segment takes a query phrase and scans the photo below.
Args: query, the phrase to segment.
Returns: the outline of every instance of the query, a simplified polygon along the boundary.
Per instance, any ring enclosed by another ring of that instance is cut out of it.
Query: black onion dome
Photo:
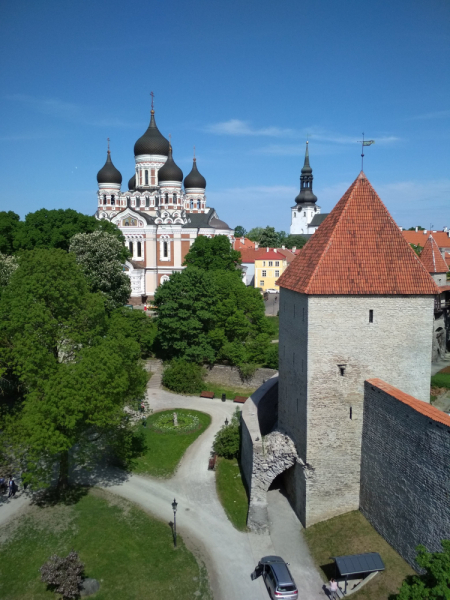
[[[191,171],[186,177],[184,181],[184,188],[199,188],[206,189],[206,181],[204,177],[198,172],[196,161],[196,157],[193,160],[193,166]]]
[[[131,191],[135,191],[136,185],[136,175],[133,175],[130,179],[128,183],[128,190]]]
[[[183,173],[181,169],[177,166],[173,159],[172,154],[172,148],[169,144],[169,151],[167,160],[163,166],[159,169],[158,176],[158,182],[167,181],[176,181],[183,182]]]
[[[154,114],[153,109],[151,112],[151,120],[147,131],[137,141],[134,146],[134,156],[143,155],[159,155],[168,156],[169,148],[169,142],[160,132],[156,125]]]
[[[97,180],[100,185],[100,183],[104,184],[107,183],[118,184],[122,184],[122,175],[118,170],[113,164],[111,160],[110,152],[108,149],[107,155],[107,159],[104,165],[97,175]]]

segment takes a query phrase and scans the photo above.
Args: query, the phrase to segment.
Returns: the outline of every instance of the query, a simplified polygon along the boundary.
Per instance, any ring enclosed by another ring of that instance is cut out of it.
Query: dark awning
[[[377,571],[381,571],[385,569],[385,566],[379,554],[380,553],[369,553],[336,557],[334,559],[341,576],[344,576],[363,573],[369,573]]]

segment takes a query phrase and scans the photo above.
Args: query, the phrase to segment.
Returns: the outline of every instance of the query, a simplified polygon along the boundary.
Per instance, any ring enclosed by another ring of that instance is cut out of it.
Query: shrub
[[[239,453],[240,445],[240,411],[237,407],[229,425],[224,425],[216,435],[213,445],[214,452],[220,456],[229,459],[237,457]]]
[[[56,555],[51,556],[49,560],[40,568],[41,576],[41,581],[45,583],[55,592],[62,595],[65,600],[79,597],[81,584],[83,579],[84,564],[79,559],[77,552],[71,551],[66,558],[62,558]]]
[[[444,373],[442,371],[431,377],[431,384],[433,387],[444,388],[450,388],[450,373]]]
[[[279,344],[277,343],[275,344],[271,344],[266,354],[266,361],[265,366],[269,368],[276,369],[278,369],[279,355]]]
[[[181,360],[173,360],[165,370],[162,379],[163,385],[169,389],[177,393],[196,393],[201,391],[203,386],[203,368],[199,365]]]
[[[246,380],[250,379],[261,365],[250,363],[244,363],[239,365],[239,370],[242,380]]]

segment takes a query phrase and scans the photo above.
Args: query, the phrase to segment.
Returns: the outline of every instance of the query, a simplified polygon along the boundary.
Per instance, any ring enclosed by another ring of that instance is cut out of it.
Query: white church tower
[[[301,171],[300,182],[300,191],[298,195],[295,199],[296,204],[291,209],[291,217],[290,234],[307,234],[314,233],[315,228],[309,227],[314,217],[320,213],[320,207],[316,205],[317,199],[312,190],[313,182],[312,168],[310,167],[308,142],[307,140],[304,165]]]

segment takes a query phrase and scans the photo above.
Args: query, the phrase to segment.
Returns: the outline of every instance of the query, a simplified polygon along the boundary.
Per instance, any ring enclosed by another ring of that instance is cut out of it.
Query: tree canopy
[[[279,243],[279,236],[274,227],[267,226],[262,232],[260,237],[259,244],[262,247],[278,247]]]
[[[241,237],[245,237],[247,233],[247,231],[243,226],[239,225],[235,227],[234,234],[236,238]]]
[[[14,240],[17,228],[21,217],[12,211],[0,211],[0,253],[8,255],[12,254],[14,250]]]
[[[123,243],[124,239],[119,229],[113,224],[106,220],[99,220],[94,217],[83,214],[71,209],[57,209],[53,210],[41,209],[35,212],[27,214],[24,221],[17,222],[17,226],[12,228],[12,238],[14,250],[31,250],[35,248],[58,248],[68,251],[71,237],[79,233],[91,233],[98,230],[105,231],[114,235]],[[0,223],[4,220],[0,213]]]
[[[140,363],[140,348],[138,343],[117,331],[109,331],[104,299],[100,293],[90,293],[88,283],[73,254],[57,249],[39,249],[21,253],[19,263],[0,299],[0,373],[4,379],[18,379],[21,393],[5,417],[2,439],[22,462],[31,478],[40,482],[49,481],[55,462],[59,464],[59,484],[67,484],[70,461],[85,462],[108,444],[124,449],[128,447],[125,438],[131,434],[126,425],[124,405],[144,393],[147,377]]]
[[[247,232],[247,237],[252,241],[258,242],[259,243],[261,236],[261,235],[264,230],[264,228],[260,227],[255,227],[253,228]]]
[[[206,362],[213,363],[218,360],[226,360],[233,364],[257,363],[265,365],[270,349],[270,337],[264,314],[264,302],[258,290],[248,287],[232,272],[220,271],[204,271],[193,266],[181,272],[173,274],[168,281],[158,288],[154,301],[157,308],[158,342],[164,357],[169,359],[178,358],[199,363]]]
[[[261,247],[270,247],[277,248],[283,246],[290,249],[291,247],[301,248],[306,244],[307,240],[304,236],[296,234],[288,234],[284,231],[276,231],[274,227],[268,226],[266,228],[256,227],[248,232],[247,237],[253,241],[258,242]]]
[[[90,292],[99,292],[104,295],[107,302],[107,307],[111,310],[125,304],[131,293],[130,279],[123,270],[123,263],[127,254],[127,250],[117,237],[105,231],[96,231],[92,233],[80,233],[73,236],[70,243],[69,251],[75,255],[77,261],[85,275],[90,287]]]
[[[421,545],[417,547],[417,553],[416,561],[420,567],[427,571],[422,575],[414,575],[407,578],[402,584],[399,593],[391,598],[393,600],[446,600],[450,599],[450,540],[443,540],[441,544],[444,551],[431,553],[425,547]]]
[[[214,271],[218,270],[229,271],[240,275],[241,273],[237,266],[241,263],[241,254],[233,249],[227,236],[220,235],[212,238],[208,238],[204,236],[198,236],[190,248],[186,256],[183,264],[189,268],[194,267],[208,271]]]

